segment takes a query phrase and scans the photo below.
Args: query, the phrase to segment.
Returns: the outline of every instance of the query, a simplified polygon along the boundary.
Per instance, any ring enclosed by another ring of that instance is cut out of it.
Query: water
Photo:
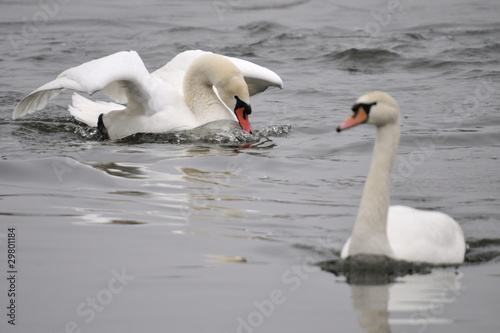
[[[182,1],[165,3],[153,1],[133,2],[8,2],[1,5],[0,26],[2,33],[0,63],[1,213],[0,234],[2,281],[0,287],[2,332],[100,332],[104,331],[151,332],[327,332],[498,332],[500,228],[498,160],[500,151],[499,2],[493,1],[398,2],[384,1]],[[179,52],[198,48],[246,59],[275,70],[284,80],[285,90],[272,89],[252,99],[252,127],[259,132],[253,137],[233,132],[195,136],[188,134],[140,135],[117,142],[96,140],[91,130],[73,120],[65,110],[71,95],[65,92],[42,111],[16,121],[9,119],[20,98],[69,67],[121,50],[136,49],[152,72]],[[359,95],[376,88],[390,92],[400,104],[403,113],[402,136],[393,176],[392,203],[439,210],[454,216],[464,230],[470,248],[464,266],[398,278],[395,283],[374,286],[348,284],[343,277],[320,270],[316,263],[337,260],[341,247],[350,234],[371,156],[374,132],[368,125],[338,135],[333,129],[350,114],[350,106]],[[8,325],[8,227],[16,228],[16,326]]]

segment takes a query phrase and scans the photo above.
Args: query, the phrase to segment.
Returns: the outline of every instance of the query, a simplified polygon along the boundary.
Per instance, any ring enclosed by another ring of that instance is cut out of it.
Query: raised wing
[[[62,73],[54,80],[40,87],[31,93],[20,102],[14,110],[12,118],[14,119],[39,110],[45,107],[49,100],[55,97],[64,89],[68,89],[92,94],[101,90],[112,98],[115,102],[122,103],[134,104],[134,106],[146,104],[148,97],[147,89],[144,88],[149,78],[149,74],[142,60],[135,51],[126,52],[122,51],[99,59],[93,60],[73,68],[68,69]]]
[[[239,68],[243,75],[247,84],[249,90],[250,96],[251,96],[264,91],[269,87],[273,86],[278,88],[283,89],[283,82],[279,76],[274,72],[266,68],[248,61],[236,58],[231,57],[227,57],[231,62]]]
[[[279,76],[274,72],[266,68],[245,60],[226,56],[235,66],[239,68],[243,75],[247,84],[251,96],[264,91],[269,87],[274,86],[283,89],[283,82]],[[189,50],[179,54],[163,67],[152,73],[152,75],[156,76],[169,83],[178,90],[178,93],[182,95],[183,84],[184,76],[190,65],[199,57],[210,52],[198,50]]]

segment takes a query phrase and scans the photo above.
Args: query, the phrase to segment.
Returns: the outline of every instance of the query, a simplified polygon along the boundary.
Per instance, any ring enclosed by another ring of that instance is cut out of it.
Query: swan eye
[[[363,109],[366,113],[368,115],[372,106],[377,104],[377,102],[374,102],[369,104],[365,103],[358,103],[354,105],[353,104],[352,111],[355,113],[357,113],[359,109],[359,108],[363,108]]]

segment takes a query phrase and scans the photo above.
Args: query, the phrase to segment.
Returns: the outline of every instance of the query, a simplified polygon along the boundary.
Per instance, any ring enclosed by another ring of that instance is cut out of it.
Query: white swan
[[[244,60],[197,50],[181,52],[163,67],[150,74],[138,54],[134,51],[117,53],[91,61],[65,71],[54,80],[38,88],[22,100],[14,110],[12,118],[14,119],[41,109],[64,89],[69,89],[92,94],[98,91],[102,91],[115,102],[92,101],[75,93],[72,99],[73,105],[68,108],[74,117],[90,126],[105,127],[111,139],[119,139],[137,133],[158,133],[176,130],[191,129],[216,120],[231,119],[238,122],[244,131],[254,133],[247,116],[251,113],[250,96],[266,90],[270,86],[283,87],[283,82],[277,74],[268,69]]]
[[[462,229],[454,219],[444,213],[431,211],[425,211],[403,206],[389,206],[390,198],[390,182],[392,170],[400,135],[400,112],[396,101],[390,96],[383,92],[372,92],[359,97],[352,109],[354,114],[337,128],[338,132],[363,123],[375,125],[377,130],[373,156],[368,176],[365,184],[360,206],[352,234],[342,249],[341,254],[342,259],[358,255],[374,255],[385,256],[396,260],[434,264],[463,264],[466,246]]]

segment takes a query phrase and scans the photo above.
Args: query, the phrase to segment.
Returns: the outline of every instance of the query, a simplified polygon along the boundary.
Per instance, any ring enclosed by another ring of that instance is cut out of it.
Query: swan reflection
[[[359,326],[368,333],[397,332],[403,331],[408,332],[422,332],[427,329],[429,325],[446,324],[452,324],[454,320],[443,316],[446,306],[456,301],[463,289],[461,281],[463,274],[452,269],[434,269],[430,274],[422,275],[411,275],[396,279],[396,283],[380,285],[350,285],[351,291],[351,297],[353,308],[358,312],[357,319]]]

